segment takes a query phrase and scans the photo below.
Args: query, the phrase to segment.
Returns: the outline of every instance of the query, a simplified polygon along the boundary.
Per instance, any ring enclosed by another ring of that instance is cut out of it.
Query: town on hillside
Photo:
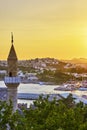
[[[18,75],[21,79],[21,82],[24,83],[36,83],[53,84],[61,84],[66,82],[69,81],[73,80],[78,81],[86,80],[87,78],[87,68],[86,66],[82,66],[82,64],[78,64],[67,62],[60,60],[59,60],[52,58],[35,58],[37,59],[25,60],[19,60],[18,63]],[[0,79],[3,80],[4,76],[8,75],[7,74],[7,61],[2,60],[1,62],[0,60]]]

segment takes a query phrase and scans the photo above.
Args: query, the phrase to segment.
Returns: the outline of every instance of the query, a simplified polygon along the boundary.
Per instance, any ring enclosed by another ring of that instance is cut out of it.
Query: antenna
[[[11,31],[11,42],[13,45],[13,33]]]

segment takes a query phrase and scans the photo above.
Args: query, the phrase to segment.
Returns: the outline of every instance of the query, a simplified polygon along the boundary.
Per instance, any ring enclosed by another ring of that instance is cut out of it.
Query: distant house
[[[0,75],[6,75],[7,74],[6,70],[0,70]]]
[[[38,74],[34,73],[28,73],[28,80],[33,81],[37,81],[38,79],[36,75]]]

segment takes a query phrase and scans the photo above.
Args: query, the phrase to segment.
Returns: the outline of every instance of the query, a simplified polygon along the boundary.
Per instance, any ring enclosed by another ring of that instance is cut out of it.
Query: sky
[[[62,59],[83,58],[87,58],[87,0],[0,0],[0,59],[6,59],[8,55],[10,47],[11,47],[11,32],[13,32],[14,40],[14,44],[18,58],[19,59],[30,59],[37,58],[50,57],[58,59]]]

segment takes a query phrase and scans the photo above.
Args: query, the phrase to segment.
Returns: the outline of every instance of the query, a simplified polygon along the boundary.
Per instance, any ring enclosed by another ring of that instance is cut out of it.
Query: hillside
[[[83,66],[80,66],[81,67],[79,68],[84,68],[84,66],[85,64],[86,66],[87,64],[87,59],[82,58],[78,59],[75,58],[71,60],[60,60],[53,58],[35,58],[37,59],[25,60],[19,60],[18,63],[18,68],[24,71],[30,71],[28,72],[32,71],[31,72],[35,70],[41,71],[45,70],[50,71],[48,70],[53,71],[59,70],[64,71],[66,71],[68,69],[74,68],[74,69],[79,67],[79,64],[80,65],[83,65]],[[7,62],[5,61],[0,61],[0,70],[6,70],[7,68]]]
[[[86,68],[87,70],[87,59],[83,58],[73,58],[75,59],[67,60],[62,60],[62,62],[74,64],[77,66],[79,66],[83,68]]]
[[[74,58],[70,60],[61,60],[64,62],[76,64],[87,64],[87,59],[85,58]]]
[[[58,60],[53,58],[35,58],[37,59],[25,60],[18,61],[18,74],[22,79],[22,81],[26,82],[30,81],[28,82],[32,81],[32,82],[37,80],[39,81],[52,83],[56,84],[60,84],[64,82],[68,81],[74,78],[75,79],[80,80],[82,76],[81,74],[87,73],[87,68],[85,68],[82,66],[77,66],[77,64],[68,63],[63,61]],[[5,70],[7,69],[7,62],[5,61],[0,61],[0,78],[3,79],[6,74],[7,74]]]

